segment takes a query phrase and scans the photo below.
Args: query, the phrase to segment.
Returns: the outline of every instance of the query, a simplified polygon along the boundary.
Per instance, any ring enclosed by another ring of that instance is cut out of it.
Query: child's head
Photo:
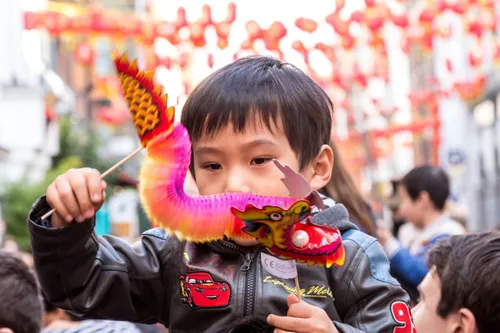
[[[413,310],[416,328],[418,332],[434,333],[452,333],[456,332],[471,333],[482,333],[499,331],[500,323],[500,232],[487,233],[453,236],[442,241],[435,247],[431,251],[428,258],[428,266],[432,268],[419,287],[420,296],[420,302]]]
[[[183,109],[181,121],[188,131],[192,140],[193,158],[191,169],[201,195],[231,192],[250,192],[258,194],[287,196],[288,192],[280,180],[283,176],[271,161],[275,159],[304,175],[314,189],[319,189],[326,185],[330,177],[333,160],[331,149],[327,146],[330,139],[332,103],[324,91],[305,74],[293,66],[268,57],[251,57],[239,60],[218,70],[207,78],[192,92]]]
[[[443,212],[447,200],[450,193],[450,188],[449,179],[444,170],[438,167],[426,166],[422,166],[413,169],[402,179],[399,188],[399,194],[401,201],[399,212],[406,219],[417,226],[422,227],[425,220],[431,214]]]
[[[4,250],[0,250],[0,333],[26,333],[39,332],[41,328],[43,307],[38,283],[35,276],[21,258],[10,252]]]

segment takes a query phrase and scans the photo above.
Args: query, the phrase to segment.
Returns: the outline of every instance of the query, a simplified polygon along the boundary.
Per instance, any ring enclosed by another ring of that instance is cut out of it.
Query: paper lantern
[[[95,54],[94,50],[90,44],[85,42],[80,44],[76,47],[75,52],[76,60],[80,63],[84,65],[89,66],[93,64],[95,60]]]
[[[306,32],[310,33],[314,32],[317,28],[318,26],[317,22],[311,19],[309,19],[301,17],[295,20],[295,25],[300,29]]]
[[[338,14],[334,13],[335,14],[331,14],[326,17],[326,21],[328,24],[332,26],[336,33],[343,37],[347,35],[349,32],[349,22],[342,20]]]
[[[226,22],[227,22],[230,24],[234,23],[236,19],[236,4],[234,3],[229,3],[228,6]]]

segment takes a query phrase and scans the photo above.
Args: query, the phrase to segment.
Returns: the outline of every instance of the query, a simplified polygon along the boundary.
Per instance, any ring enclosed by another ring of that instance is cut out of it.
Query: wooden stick
[[[101,175],[101,179],[105,178],[107,176],[121,166],[139,153],[145,148],[141,147],[136,150],[121,160],[111,167]],[[55,209],[52,209],[44,215],[43,215],[41,219],[44,220],[51,216],[55,211]]]
[[[302,300],[301,295],[299,282],[298,277],[298,273],[295,278],[295,283],[297,296],[300,303]]]

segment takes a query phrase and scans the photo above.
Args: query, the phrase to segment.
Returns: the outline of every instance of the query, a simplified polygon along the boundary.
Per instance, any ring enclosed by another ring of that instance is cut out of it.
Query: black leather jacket
[[[286,296],[295,292],[294,280],[282,280],[263,270],[259,255],[267,250],[260,247],[250,249],[238,246],[229,240],[202,244],[183,242],[159,229],[153,229],[144,233],[141,241],[132,246],[120,239],[112,236],[96,237],[93,220],[59,229],[42,226],[39,218],[50,209],[43,197],[33,205],[28,221],[31,237],[35,266],[44,292],[50,302],[59,307],[85,317],[114,319],[148,323],[162,322],[172,332],[205,332],[229,323],[243,316],[276,314],[285,315],[287,311]],[[343,205],[336,205],[312,217],[321,223],[328,221],[341,229],[346,255],[345,266],[328,269],[297,264],[302,295],[304,300],[325,310],[340,332],[349,333],[395,332],[395,327],[401,327],[398,332],[412,332],[411,316],[405,308],[409,298],[389,272],[389,264],[381,247],[377,240],[359,231],[349,222],[347,212]]]

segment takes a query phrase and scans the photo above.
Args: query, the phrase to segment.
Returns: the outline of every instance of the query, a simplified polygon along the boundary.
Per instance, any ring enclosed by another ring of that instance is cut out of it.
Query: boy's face
[[[417,200],[413,200],[409,195],[405,187],[401,185],[398,188],[398,194],[401,200],[399,210],[399,214],[411,223],[412,223],[418,227],[422,226],[423,220],[423,214],[425,210],[424,204],[422,198],[417,198]]]
[[[414,321],[417,332],[436,333],[443,333],[454,332],[449,330],[448,324],[446,320],[440,317],[437,313],[437,309],[441,296],[441,282],[438,275],[431,271],[427,275],[419,286],[420,301],[417,306],[412,309]]]
[[[292,150],[286,136],[281,128],[273,128],[272,132],[260,121],[254,124],[250,123],[243,133],[235,133],[231,124],[221,129],[214,137],[202,136],[197,142],[193,142],[194,165],[196,184],[201,195],[207,195],[232,192],[252,193],[273,196],[288,196],[289,192],[281,181],[283,175],[271,160],[276,159],[296,172],[299,172],[299,162],[297,154]],[[311,183],[312,172],[308,172],[310,168],[306,167],[302,175]]]

